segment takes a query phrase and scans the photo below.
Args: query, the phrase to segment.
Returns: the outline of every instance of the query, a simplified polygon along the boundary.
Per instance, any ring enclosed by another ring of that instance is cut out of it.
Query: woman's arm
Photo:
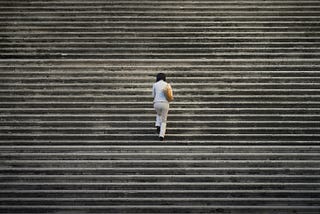
[[[154,98],[156,94],[155,90],[155,86],[153,84],[152,95],[153,99]]]

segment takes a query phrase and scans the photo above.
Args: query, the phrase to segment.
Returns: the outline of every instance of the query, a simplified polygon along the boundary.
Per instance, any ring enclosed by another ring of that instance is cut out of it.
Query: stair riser
[[[72,200],[56,200],[52,199],[52,201],[42,201],[41,203],[44,207],[45,205],[52,206],[120,206],[124,203],[130,206],[142,206],[146,204],[150,206],[170,206],[174,205],[179,206],[187,206],[191,203],[195,206],[241,206],[245,202],[248,206],[252,206],[263,205],[266,203],[270,204],[270,206],[277,206],[280,204],[286,203],[289,206],[314,206],[318,205],[316,201],[305,199],[301,201],[291,201],[279,200],[278,202],[274,200],[266,200],[262,201],[258,199],[254,201],[230,201],[230,202],[218,200],[190,200],[184,201],[183,199],[170,201],[164,199],[160,200],[155,199],[143,200],[136,201],[130,198],[126,200],[115,199],[103,201],[95,200],[87,200],[83,199],[71,201]],[[0,205],[15,206],[19,205],[22,206],[34,206],[38,205],[37,201],[23,200],[16,200],[12,201],[5,201]]]
[[[127,183],[123,184],[113,183],[70,183],[72,182],[66,183],[12,183],[12,182],[1,186],[2,191],[11,191],[15,190],[15,192],[21,190],[21,192],[26,191],[44,191],[42,190],[57,191],[62,189],[69,191],[76,189],[82,191],[90,191],[109,190],[113,191],[117,190],[120,191],[124,189],[129,191],[131,190],[144,191],[142,190],[157,191],[162,190],[165,186],[169,191],[177,190],[175,191],[187,190],[223,190],[227,189],[236,191],[247,190],[260,190],[263,188],[267,188],[270,190],[279,190],[286,191],[291,190],[301,191],[303,188],[306,192],[314,190],[316,184],[312,183],[312,184],[303,183],[305,184],[285,183],[281,184],[267,183],[242,183],[238,184],[230,183],[223,183],[220,185],[216,184],[200,183],[202,184],[189,182],[189,183],[154,183],[143,183],[139,184],[135,183]],[[295,201],[303,201],[303,198],[293,199],[287,199],[282,200]],[[105,199],[100,199],[96,198],[97,201],[102,201]],[[10,199],[7,195],[7,200],[10,201]],[[16,198],[11,198],[12,202]],[[266,197],[264,200],[269,201]],[[311,199],[305,198],[306,201]],[[28,201],[28,198],[23,199]],[[210,201],[210,198],[205,199]],[[260,199],[256,198],[257,202]],[[282,199],[278,198],[279,202]],[[74,200],[78,200],[75,197]],[[5,201],[2,198],[1,201]]]
[[[245,160],[156,160],[156,162],[151,160],[31,160],[8,160],[0,165],[3,167],[36,167],[34,168],[43,167],[56,167],[61,168],[72,167],[79,168],[83,167],[88,168],[110,167],[117,168],[133,168],[133,166],[137,168],[142,167],[152,168],[167,167],[178,168],[187,166],[190,167],[212,167],[221,168],[234,167],[232,168],[241,167],[245,167],[272,168],[294,168],[299,167],[301,168],[308,167],[312,168],[319,165],[319,160],[271,160],[267,161],[263,160],[250,160]],[[199,185],[203,184],[195,182],[195,184]],[[313,186],[313,183],[308,184]],[[301,183],[307,183],[306,181]]]

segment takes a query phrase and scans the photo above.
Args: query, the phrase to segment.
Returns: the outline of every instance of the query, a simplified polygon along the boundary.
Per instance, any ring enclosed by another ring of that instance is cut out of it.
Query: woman
[[[154,100],[154,107],[156,111],[157,115],[156,118],[156,122],[155,126],[156,126],[160,141],[163,141],[164,139],[165,134],[166,130],[166,125],[167,117],[169,109],[169,103],[164,93],[165,88],[169,85],[166,81],[166,75],[162,73],[158,73],[156,77],[156,83],[153,84],[153,92],[152,92]]]

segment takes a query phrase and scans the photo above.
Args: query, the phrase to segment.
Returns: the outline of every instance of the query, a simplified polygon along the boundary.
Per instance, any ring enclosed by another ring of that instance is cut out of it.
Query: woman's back
[[[166,98],[164,92],[165,87],[166,89],[167,83],[165,81],[161,80],[153,84],[153,92],[154,102],[168,102]]]

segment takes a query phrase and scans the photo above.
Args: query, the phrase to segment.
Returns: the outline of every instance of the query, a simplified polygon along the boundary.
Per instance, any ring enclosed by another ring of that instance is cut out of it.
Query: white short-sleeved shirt
[[[165,81],[161,80],[153,84],[153,89],[152,93],[154,98],[154,102],[168,102],[164,94],[164,90],[167,85],[167,83]]]

